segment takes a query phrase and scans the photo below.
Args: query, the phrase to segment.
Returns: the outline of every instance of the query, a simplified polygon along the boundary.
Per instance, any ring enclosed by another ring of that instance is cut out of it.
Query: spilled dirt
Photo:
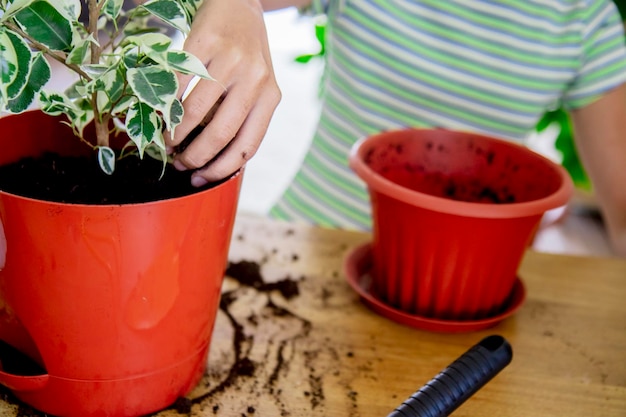
[[[336,335],[344,330],[333,325],[332,314],[346,314],[346,297],[356,297],[341,276],[339,264],[325,263],[308,276],[302,258],[312,254],[296,254],[286,244],[271,248],[271,243],[246,242],[244,235],[233,236],[236,245],[255,247],[256,254],[228,264],[206,372],[201,381],[189,395],[150,417],[271,416],[316,416],[339,415],[350,417],[360,417],[358,381],[376,379],[376,369],[382,360],[377,353],[375,339],[367,351],[367,358],[358,358],[354,346],[335,342]],[[15,399],[8,390],[0,388],[2,399],[10,411],[6,416],[25,417],[53,417],[34,410]],[[344,243],[331,244],[321,256],[336,259],[348,248]],[[291,229],[282,232],[287,240],[293,233]]]
[[[334,328],[318,325],[298,308],[304,302],[315,305],[317,309],[327,308],[341,310],[334,299],[337,292],[345,291],[345,284],[338,270],[328,271],[330,285],[319,285],[318,277],[282,275],[267,278],[263,272],[264,267],[279,257],[284,265],[279,271],[290,271],[289,264],[297,265],[301,255],[291,253],[287,254],[283,250],[263,248],[264,255],[257,260],[246,259],[229,263],[227,271],[206,374],[192,394],[152,417],[249,416],[258,415],[289,416],[294,415],[327,416],[329,403],[341,404],[339,412],[344,416],[359,417],[358,392],[351,384],[356,374],[370,373],[372,364],[351,368],[349,362],[355,360],[351,346],[339,346],[331,343]],[[243,241],[243,235],[234,238]]]

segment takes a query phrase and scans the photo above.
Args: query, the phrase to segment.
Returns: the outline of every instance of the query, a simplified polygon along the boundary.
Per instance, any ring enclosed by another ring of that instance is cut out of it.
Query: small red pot
[[[11,389],[17,397],[37,409],[57,416],[140,416],[162,409],[190,391],[202,376],[218,306],[240,186],[244,174],[240,172],[218,186],[186,197],[142,204],[94,206],[54,203],[21,197],[0,191],[0,222],[6,237],[6,264],[0,275],[0,339],[37,362],[44,370],[29,376],[10,372],[7,362],[0,372],[0,383]],[[1,144],[0,165],[50,150],[75,154],[81,146],[66,126],[38,111],[0,119]]]
[[[566,204],[573,191],[571,179],[562,167],[523,146],[497,139],[475,134],[437,129],[408,129],[387,132],[362,139],[355,144],[350,155],[350,166],[367,184],[371,198],[373,222],[373,275],[372,290],[378,298],[397,309],[424,317],[455,320],[476,320],[497,314],[505,308],[517,277],[517,270],[530,239],[544,212]]]

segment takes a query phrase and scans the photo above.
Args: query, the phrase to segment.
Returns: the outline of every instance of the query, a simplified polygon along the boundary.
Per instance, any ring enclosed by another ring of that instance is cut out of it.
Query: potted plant
[[[241,171],[219,183],[194,190],[189,184],[189,174],[170,169],[162,130],[169,130],[172,135],[184,112],[177,93],[176,71],[210,79],[201,61],[183,51],[174,49],[170,38],[158,30],[165,25],[186,33],[200,0],[150,0],[125,11],[122,0],[89,0],[83,8],[78,0],[0,0],[0,110],[19,114],[0,117],[0,382],[31,406],[57,416],[136,416],[159,410],[187,393],[202,376],[218,304],[242,176]],[[63,94],[43,90],[50,77],[50,59],[58,61],[76,74],[76,82]],[[42,161],[50,171],[28,171]],[[38,98],[41,110],[28,110]],[[59,178],[52,175],[60,169],[67,175]],[[73,175],[86,182],[69,183]],[[81,12],[88,16],[86,24],[81,23]]]

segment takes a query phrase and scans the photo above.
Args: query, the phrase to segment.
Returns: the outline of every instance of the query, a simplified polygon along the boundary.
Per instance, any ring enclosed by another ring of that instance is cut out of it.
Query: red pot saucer
[[[494,326],[516,312],[524,302],[526,295],[525,287],[519,277],[515,282],[508,305],[504,311],[494,316],[476,320],[450,320],[430,318],[411,314],[397,309],[376,298],[370,291],[371,277],[368,272],[371,267],[371,243],[366,243],[355,248],[348,254],[344,261],[344,270],[348,283],[360,296],[362,300],[367,306],[380,315],[404,325],[428,331],[454,333],[478,331]]]

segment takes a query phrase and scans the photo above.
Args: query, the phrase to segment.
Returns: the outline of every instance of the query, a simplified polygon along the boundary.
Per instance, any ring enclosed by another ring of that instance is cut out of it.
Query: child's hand
[[[243,166],[256,152],[264,136],[274,111],[282,97],[276,82],[271,61],[262,9],[258,0],[205,0],[195,18],[189,35],[183,48],[197,57],[205,64],[210,75],[217,81],[201,80],[183,101],[185,113],[182,122],[176,129],[173,140],[166,132],[166,145],[174,150],[194,128],[200,124],[218,101],[223,99],[212,118],[200,134],[179,153],[174,156],[176,169],[197,169],[192,178],[192,183],[197,186],[225,178]],[[179,75],[181,96],[193,78],[188,75]]]

